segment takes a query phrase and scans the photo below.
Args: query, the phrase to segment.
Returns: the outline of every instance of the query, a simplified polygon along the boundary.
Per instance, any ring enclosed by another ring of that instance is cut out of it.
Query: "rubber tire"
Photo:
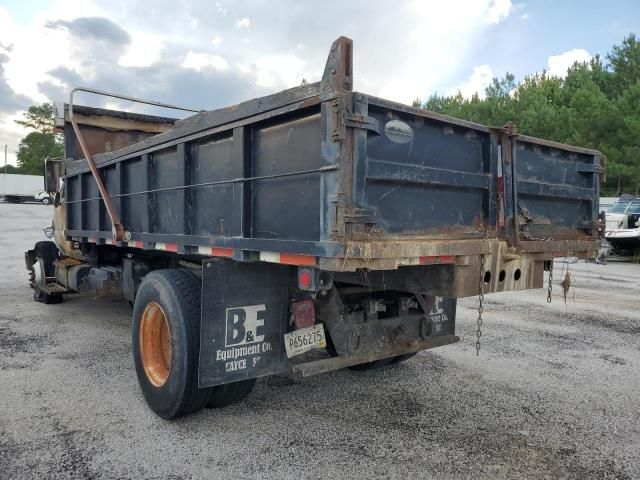
[[[213,393],[211,389],[198,389],[198,382],[201,288],[200,281],[191,273],[177,269],[165,269],[152,272],[144,277],[135,299],[133,315],[132,340],[134,362],[139,384],[145,399],[150,408],[159,416],[166,419],[171,419],[194,413],[208,404]],[[141,361],[139,336],[141,315],[149,302],[157,302],[162,308],[169,324],[172,347],[172,358],[169,376],[164,385],[156,387],[148,380]]]
[[[57,247],[53,241],[40,241],[35,244],[34,251],[39,263],[44,266],[43,274],[50,277],[55,275],[55,267],[52,263],[59,258],[59,253]],[[42,291],[36,286],[34,289],[34,301],[46,304],[60,304],[63,300],[63,294],[49,294]]]
[[[208,408],[222,408],[241,401],[251,393],[256,383],[256,379],[255,378],[246,380],[218,386],[212,388],[212,395],[210,400],[206,406]]]
[[[43,205],[47,205],[51,204],[51,199],[47,197],[46,197],[42,199],[41,202]]]

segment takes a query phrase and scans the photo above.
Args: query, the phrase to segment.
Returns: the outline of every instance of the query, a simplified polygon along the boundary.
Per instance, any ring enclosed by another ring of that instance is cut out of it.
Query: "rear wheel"
[[[41,201],[43,205],[48,205],[52,202],[51,201],[50,197],[44,197]]]
[[[144,277],[134,301],[132,338],[134,361],[138,380],[144,397],[151,409],[159,416],[170,419],[194,413],[204,407],[215,408],[224,407],[240,401],[248,395],[255,385],[254,379],[202,389],[198,388],[199,349],[200,345],[201,283],[192,273],[176,269],[154,271]]]
[[[167,419],[175,418],[192,413],[202,408],[209,402],[211,395],[210,389],[198,389],[198,377],[200,314],[200,283],[196,277],[188,272],[176,269],[168,269],[151,272],[142,281],[134,303],[132,338],[134,361],[138,380],[144,397],[150,408],[158,415]]]
[[[209,408],[222,408],[238,402],[248,396],[253,389],[256,383],[256,378],[214,387],[212,388],[213,392],[210,400],[206,406]]]

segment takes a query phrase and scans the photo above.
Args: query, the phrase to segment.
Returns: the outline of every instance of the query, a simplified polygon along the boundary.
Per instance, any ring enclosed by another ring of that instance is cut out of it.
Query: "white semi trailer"
[[[50,198],[48,194],[42,195],[44,188],[44,176],[32,175],[8,174],[4,173],[0,175],[0,198],[7,202],[14,203],[20,203],[24,201],[40,201],[44,203],[50,203]]]

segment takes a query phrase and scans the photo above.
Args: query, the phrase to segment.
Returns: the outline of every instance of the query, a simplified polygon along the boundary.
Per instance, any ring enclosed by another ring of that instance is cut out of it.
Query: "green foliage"
[[[6,167],[6,173],[8,174],[17,174],[19,173],[19,169],[13,165],[8,164]],[[1,174],[5,173],[5,167],[4,165],[0,167],[0,174]]]
[[[17,155],[17,163],[21,174],[40,175],[44,175],[44,159],[47,157],[59,157],[63,155],[63,145],[58,141],[53,133],[32,132],[25,136],[19,145]]]
[[[49,103],[46,103],[39,106],[31,106],[24,115],[25,119],[23,120],[16,120],[16,123],[23,126],[37,131],[43,133],[53,133],[54,123],[53,105]]]
[[[607,56],[613,72],[613,80],[614,92],[621,95],[625,90],[640,81],[640,43],[633,32],[625,38],[621,45],[614,45],[612,51]]]
[[[565,78],[549,76],[546,72],[538,73],[525,77],[520,83],[516,83],[513,75],[508,73],[502,80],[495,78],[485,90],[483,99],[477,94],[469,98],[464,98],[461,93],[450,96],[431,95],[424,104],[417,99],[413,104],[433,111],[492,126],[501,126],[510,121],[517,125],[518,131],[525,134],[601,150],[607,157],[607,183],[602,186],[603,194],[619,194],[623,192],[634,192],[640,195],[640,43],[634,34],[630,34],[606,56],[606,64],[599,55],[587,62],[574,64],[568,71]]]
[[[27,134],[21,141],[18,147],[17,155],[18,171],[14,173],[37,175],[43,175],[44,171],[44,159],[47,157],[58,157],[63,155],[64,151],[61,136],[54,132],[54,120],[53,105],[46,103],[39,106],[31,106],[25,114],[23,120],[16,120],[16,123],[35,131]]]

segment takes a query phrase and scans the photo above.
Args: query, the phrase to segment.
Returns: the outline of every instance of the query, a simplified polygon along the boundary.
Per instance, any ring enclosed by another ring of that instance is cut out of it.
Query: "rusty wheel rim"
[[[157,302],[149,302],[145,308],[142,314],[140,325],[140,348],[142,364],[147,378],[154,386],[159,387],[163,386],[166,382],[170,374],[172,356],[171,339],[169,325],[165,313]]]

